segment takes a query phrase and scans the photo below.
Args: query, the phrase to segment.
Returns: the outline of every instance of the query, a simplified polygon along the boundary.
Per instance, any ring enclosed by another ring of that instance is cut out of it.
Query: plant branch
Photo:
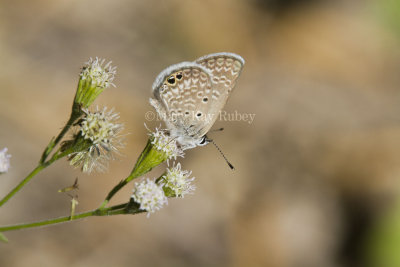
[[[165,155],[161,153],[154,149],[151,143],[151,139],[149,139],[144,149],[138,159],[130,175],[120,182],[110,191],[105,199],[101,205],[99,209],[104,208],[109,202],[113,196],[127,184],[134,179],[139,177],[152,170],[152,168],[158,165],[166,160]]]
[[[59,143],[77,119],[81,116],[81,112],[79,107],[74,103],[72,110],[72,112],[70,118],[64,127],[55,139],[54,136],[42,154],[41,158],[39,162],[44,163],[49,155],[53,150],[55,146]]]
[[[137,205],[132,204],[128,202],[123,204],[117,205],[107,208],[101,209],[97,209],[73,215],[73,217],[67,216],[29,223],[13,225],[0,227],[0,232],[4,232],[23,229],[39,227],[44,226],[57,224],[65,222],[77,220],[93,216],[110,216],[124,214],[137,214],[145,211],[139,209]]]
[[[57,160],[69,154],[72,151],[67,151],[60,153],[59,149],[52,157],[51,159],[46,162],[41,163],[29,174],[13,189],[2,199],[0,201],[0,207],[2,206],[19,191],[37,174],[44,169],[53,163]]]

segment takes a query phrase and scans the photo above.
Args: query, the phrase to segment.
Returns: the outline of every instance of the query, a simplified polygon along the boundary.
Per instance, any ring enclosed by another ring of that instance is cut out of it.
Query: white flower
[[[162,177],[163,181],[164,188],[169,189],[173,191],[175,196],[178,197],[184,197],[184,195],[188,194],[192,194],[196,187],[192,185],[193,179],[194,181],[195,177],[189,178],[192,172],[190,171],[185,170],[181,170],[181,165],[180,163],[176,164],[177,165],[167,169],[167,174]]]
[[[159,151],[161,151],[165,153],[168,159],[168,160],[173,158],[175,159],[180,156],[180,157],[184,157],[184,153],[182,149],[178,147],[176,140],[172,138],[163,130],[156,128],[156,131],[149,134],[152,138],[151,144]]]
[[[116,67],[111,67],[111,61],[103,66],[105,60],[97,58],[94,61],[91,57],[88,63],[87,61],[81,71],[80,76],[79,82],[74,101],[73,112],[79,112],[81,108],[85,108],[89,107],[98,96],[107,88],[111,85],[115,87],[113,83],[114,78],[116,73]]]
[[[99,145],[107,150],[114,150],[113,143],[111,142],[115,137],[123,129],[123,125],[114,122],[120,118],[118,113],[113,113],[114,109],[107,111],[107,107],[104,107],[102,111],[97,107],[95,112],[91,112],[87,109],[83,109],[83,112],[86,114],[84,118],[81,123],[81,127],[80,131],[82,136],[86,139],[90,139],[94,144]]]
[[[115,159],[114,154],[118,154],[118,149],[123,147],[124,145],[121,139],[120,133],[124,128],[123,124],[117,123],[115,121],[119,119],[119,115],[112,109],[108,111],[106,106],[101,110],[97,107],[96,112],[90,112],[89,110],[83,109],[85,115],[79,124],[81,128],[75,137],[78,141],[82,137],[85,142],[89,142],[90,146],[82,151],[74,152],[69,155],[71,165],[76,166],[81,166],[83,172],[91,172],[94,168],[99,171],[104,171],[107,167],[108,161],[111,159]]]
[[[157,185],[153,180],[147,179],[139,183],[136,181],[132,197],[134,201],[140,204],[140,209],[148,211],[148,216],[158,210],[162,208],[163,205],[168,203],[167,197],[165,195],[163,190],[162,185]]]
[[[111,61],[107,63],[103,66],[105,59],[101,59],[97,57],[93,60],[91,57],[88,62],[86,62],[80,74],[83,80],[87,79],[91,79],[92,85],[103,88],[107,88],[111,85],[115,87],[115,86],[112,82],[114,79],[116,72],[116,67],[111,67]]]
[[[4,149],[0,150],[0,173],[4,173],[7,172],[10,167],[10,162],[9,158],[12,156],[6,153],[9,150],[6,148],[2,148]]]

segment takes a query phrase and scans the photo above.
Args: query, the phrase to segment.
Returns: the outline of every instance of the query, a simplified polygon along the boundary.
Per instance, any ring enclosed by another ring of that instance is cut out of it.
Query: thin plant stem
[[[127,184],[134,179],[139,177],[152,170],[152,168],[158,165],[166,160],[165,155],[161,153],[154,149],[150,139],[149,139],[144,149],[138,159],[130,175],[125,178],[125,179],[121,181],[110,191],[105,199],[99,208],[100,209],[104,208],[109,202],[113,196]]]
[[[86,217],[93,216],[95,211],[90,211],[82,213],[76,214],[75,214],[72,219],[71,216],[66,216],[58,218],[41,221],[30,223],[13,225],[9,226],[0,227],[0,232],[4,232],[8,231],[24,229],[29,228],[33,228],[43,226],[60,223],[75,220],[81,219]]]
[[[0,201],[0,207],[3,205],[14,195],[23,187],[38,173],[45,168],[45,166],[41,164],[40,164],[26,177],[11,191]]]
[[[70,152],[71,151],[66,151],[62,153],[61,154],[59,149],[52,157],[49,161],[41,163],[29,174],[13,189],[4,197],[0,201],[0,207],[2,206],[19,191],[36,175],[41,171],[52,164],[53,163],[57,160],[69,154]]]
[[[73,104],[72,112],[70,118],[64,127],[61,131],[56,138],[52,138],[52,139],[42,154],[40,161],[40,163],[44,163],[49,155],[53,150],[54,148],[61,140],[71,127],[77,119],[81,116],[81,112],[79,107],[75,107],[76,105],[77,104]]]
[[[109,202],[114,195],[121,189],[131,180],[132,174],[130,175],[115,186],[108,194],[106,198],[101,205],[99,209],[103,209]]]
[[[73,217],[69,216],[60,217],[36,222],[21,224],[12,225],[0,227],[0,232],[4,232],[23,229],[39,227],[57,224],[65,222],[77,220],[93,216],[110,216],[124,214],[135,214],[145,212],[137,207],[129,208],[129,203],[123,203],[125,204],[116,205],[108,208],[102,209],[97,209],[81,213],[75,214]]]
[[[47,163],[46,160],[49,155],[55,147],[61,140],[73,124],[81,115],[80,107],[74,103],[71,115],[69,120],[56,138],[52,138],[50,142],[44,151],[39,162],[38,166],[27,176],[12,190],[4,197],[0,201],[0,207],[2,206],[19,191],[31,180],[34,176],[57,160],[68,154],[69,153],[60,153],[59,149]]]

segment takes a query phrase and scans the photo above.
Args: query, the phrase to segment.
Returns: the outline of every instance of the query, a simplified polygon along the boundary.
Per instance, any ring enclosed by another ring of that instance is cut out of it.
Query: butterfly
[[[223,53],[215,53],[203,56],[192,62],[184,62],[169,66],[160,73],[155,80],[152,87],[152,91],[154,98],[150,98],[150,103],[156,110],[165,123],[171,137],[175,139],[184,150],[208,144],[211,140],[206,135],[217,119],[220,111],[221,111],[230,95],[243,68],[245,61],[241,56],[233,53],[221,52]]]

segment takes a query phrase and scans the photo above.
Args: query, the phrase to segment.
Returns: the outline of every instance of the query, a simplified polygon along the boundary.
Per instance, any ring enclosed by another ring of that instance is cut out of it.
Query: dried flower
[[[118,154],[118,150],[124,146],[120,132],[124,129],[123,124],[116,123],[120,116],[112,109],[108,111],[106,106],[101,110],[97,107],[96,112],[91,112],[83,108],[84,116],[79,123],[80,127],[78,133],[75,134],[73,140],[65,142],[62,147],[62,150],[72,149],[73,152],[68,155],[69,156],[70,164],[76,167],[81,166],[83,172],[90,172],[94,169],[100,171],[104,171],[108,165],[108,161],[115,158],[114,154]]]
[[[4,149],[0,150],[0,174],[3,173],[7,172],[10,167],[10,161],[11,155],[7,154],[8,149],[6,148],[2,148]]]
[[[147,179],[141,182],[135,182],[135,188],[133,191],[132,197],[134,201],[140,204],[140,209],[148,211],[148,216],[158,210],[162,208],[163,205],[168,203],[167,197],[165,195],[161,185],[157,185],[154,181],[147,178]]]
[[[187,194],[192,194],[196,187],[192,183],[195,178],[189,178],[192,172],[185,170],[181,170],[181,164],[179,163],[170,168],[167,169],[167,173],[161,178],[161,183],[163,186],[164,191],[167,196],[183,197]]]

